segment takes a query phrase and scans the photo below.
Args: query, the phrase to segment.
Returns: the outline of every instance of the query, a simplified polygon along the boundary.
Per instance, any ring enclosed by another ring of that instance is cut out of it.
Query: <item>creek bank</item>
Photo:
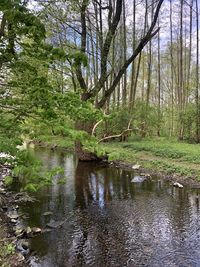
[[[15,193],[9,190],[5,184],[4,179],[6,176],[10,175],[11,171],[9,167],[1,166],[0,171],[0,230],[1,228],[0,237],[1,252],[0,255],[0,266],[13,266],[24,267],[28,266],[29,254],[31,252],[29,246],[29,239],[33,236],[41,232],[41,229],[37,228],[32,228],[25,226],[23,222],[26,217],[26,214],[22,214],[19,209],[19,205],[26,203],[36,201],[35,199],[31,197],[25,192]]]
[[[108,165],[113,167],[120,168],[130,171],[135,171],[136,175],[147,174],[158,177],[158,179],[163,179],[170,182],[172,185],[177,182],[185,186],[187,186],[191,188],[200,188],[200,180],[194,175],[180,175],[179,173],[175,173],[169,174],[163,168],[163,171],[158,170],[152,166],[151,169],[142,166],[142,162],[141,164],[136,164],[133,159],[132,163],[127,163],[125,158],[122,160],[103,160],[102,162],[104,165]],[[53,141],[52,144],[50,141],[48,142],[37,140],[33,140],[35,141],[30,141],[29,144],[33,144],[37,146],[50,148],[50,149],[54,150],[56,149],[60,149],[71,152],[74,152],[74,149],[71,147],[60,146],[59,143]],[[101,162],[99,162],[100,165],[102,163]],[[105,148],[107,147],[105,144]],[[109,151],[109,146],[108,149]]]
[[[200,188],[200,181],[198,181],[196,177],[183,176],[176,174],[172,174],[170,175],[165,173],[165,171],[155,171],[157,170],[143,168],[141,165],[137,165],[138,169],[134,167],[137,166],[131,163],[127,163],[123,161],[117,161],[112,161],[108,162],[110,167],[116,168],[120,168],[124,170],[130,171],[134,171],[136,175],[143,177],[146,175],[146,178],[151,177],[153,176],[158,178],[159,179],[163,179],[166,181],[170,182],[173,187],[177,183],[187,187],[196,189]],[[149,179],[145,179],[143,180],[147,180]]]

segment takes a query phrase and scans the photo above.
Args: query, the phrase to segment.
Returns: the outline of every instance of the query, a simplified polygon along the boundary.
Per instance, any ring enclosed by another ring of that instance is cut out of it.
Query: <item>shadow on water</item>
[[[42,160],[45,168],[51,168],[55,166],[60,166],[64,167],[66,180],[66,184],[62,185],[58,184],[59,177],[55,177],[53,186],[44,189],[36,195],[40,201],[21,208],[29,217],[26,221],[27,225],[45,227],[48,222],[52,220],[65,222],[61,227],[31,239],[31,246],[38,256],[32,259],[32,266],[58,267],[73,266],[94,266],[98,267],[111,266],[194,266],[200,266],[200,228],[199,205],[199,190],[176,189],[155,177],[152,182],[130,183],[135,173],[122,170],[89,163],[78,163],[74,155],[58,151],[54,152],[44,149],[36,149],[32,152]],[[44,216],[45,211],[51,211],[52,215]]]

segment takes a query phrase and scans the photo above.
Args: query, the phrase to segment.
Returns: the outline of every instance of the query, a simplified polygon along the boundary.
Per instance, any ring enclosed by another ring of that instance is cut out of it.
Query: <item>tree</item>
[[[97,82],[94,84],[92,89],[87,88],[83,75],[83,71],[81,68],[81,62],[77,68],[76,76],[80,86],[83,91],[81,98],[84,101],[88,100],[95,97],[101,90],[104,86],[108,79],[109,75],[107,65],[108,67],[108,57],[112,42],[118,27],[120,20],[123,7],[123,0],[117,0],[115,13],[112,7],[110,2],[108,8],[109,9],[108,16],[108,28],[107,33],[104,39],[102,46],[103,47],[100,60],[101,67],[100,76]],[[121,78],[125,74],[127,69],[132,63],[140,53],[145,46],[157,33],[159,29],[154,30],[163,0],[160,0],[157,5],[156,10],[149,28],[141,39],[130,57],[126,59],[124,63],[107,89],[103,93],[97,104],[96,103],[97,108],[102,108],[115,89],[119,83]],[[86,50],[87,27],[86,26],[86,10],[88,2],[84,0],[80,8],[81,14],[81,52],[85,54]],[[92,127],[83,127],[83,124],[77,126],[79,129],[84,128],[83,130],[90,132]],[[78,149],[78,153],[82,155],[81,159],[85,159],[85,154],[81,152],[81,147],[79,143]],[[87,161],[89,158],[87,156]],[[99,7],[102,8],[102,6]]]

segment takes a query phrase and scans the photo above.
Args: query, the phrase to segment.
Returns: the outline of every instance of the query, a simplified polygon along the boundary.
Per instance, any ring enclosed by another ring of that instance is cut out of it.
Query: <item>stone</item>
[[[134,165],[132,167],[133,170],[137,170],[140,169],[141,166],[138,164]]]
[[[11,211],[6,215],[11,219],[18,219],[19,218],[19,214],[15,211]]]
[[[147,179],[143,176],[136,176],[130,181],[133,183],[141,183],[145,181]]]
[[[29,247],[29,242],[27,241],[22,241],[21,245],[24,250],[27,250]]]
[[[11,219],[11,222],[15,224],[17,223],[17,220],[15,219]]]
[[[64,223],[64,221],[57,221],[51,220],[47,225],[47,227],[52,228],[56,228],[61,227]]]
[[[175,187],[179,188],[183,188],[183,185],[177,182],[176,182],[172,185]]]
[[[6,192],[4,188],[0,188],[0,194],[6,194]]]
[[[18,251],[20,251],[23,255],[28,254],[30,250],[29,249],[29,242],[25,239],[21,239],[19,240],[18,240],[17,244],[16,248],[17,246]]]
[[[25,231],[27,235],[30,235],[32,233],[32,229],[28,226]]]
[[[32,229],[33,234],[37,234],[41,233],[42,230],[40,229],[42,228],[34,227]]]
[[[23,228],[19,229],[16,229],[15,232],[16,237],[17,236],[21,236],[23,234],[24,230]]]
[[[46,211],[48,212],[45,212],[44,211],[43,216],[49,216],[53,214],[51,211]]]

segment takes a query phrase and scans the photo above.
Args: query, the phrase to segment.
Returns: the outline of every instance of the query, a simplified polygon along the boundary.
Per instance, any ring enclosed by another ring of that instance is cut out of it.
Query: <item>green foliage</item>
[[[60,180],[56,183],[62,185],[66,183],[66,178],[61,178],[63,179],[58,179]]]
[[[94,106],[91,102],[87,101],[82,101],[80,97],[80,92],[75,93],[73,92],[67,92],[66,94],[60,95],[57,96],[58,102],[59,107],[62,108],[62,111],[75,121],[83,121],[88,122],[97,121],[101,119],[103,115],[102,111],[97,109],[96,110]]]
[[[174,174],[179,175],[190,177],[200,177],[200,170],[199,166],[200,160],[200,146],[195,144],[190,144],[178,141],[174,139],[160,138],[140,138],[136,137],[132,137],[128,143],[122,143],[116,142],[101,144],[107,152],[109,156],[109,160],[121,160],[125,162],[133,164],[137,162],[139,164],[143,167],[148,169],[165,173],[170,175]]]
[[[106,151],[103,147],[98,144],[96,138],[88,135],[88,137],[84,139],[80,139],[84,149],[91,152],[96,154],[99,157],[104,156],[106,155]]]
[[[159,160],[153,160],[152,162],[153,166],[157,168],[157,170],[163,171],[168,174],[170,175],[175,174],[177,174],[185,176],[190,176],[195,175],[195,172],[191,170],[191,169],[186,166],[179,166],[175,164],[170,163],[161,161]]]
[[[150,152],[154,155],[165,158],[178,159],[184,161],[188,161],[192,163],[200,163],[200,147],[197,145],[193,144],[181,143],[174,139],[169,140],[165,138],[154,138],[147,139],[147,138],[143,140],[136,140],[134,139],[130,140],[130,143],[126,143],[122,144],[123,148],[134,150],[139,152],[140,151],[145,151]]]
[[[108,155],[109,157],[108,156],[109,161],[121,160],[122,158],[122,157],[121,153],[117,151],[114,151],[108,154],[110,155]]]
[[[8,243],[5,245],[5,251],[6,255],[10,255],[14,254],[15,250],[15,248],[14,244]]]
[[[98,136],[102,137],[103,136],[106,134],[107,136],[111,135],[120,134],[123,130],[127,129],[128,124],[131,118],[131,115],[127,108],[122,108],[118,110],[113,110],[112,113],[103,117],[104,118],[104,122],[100,124],[96,131],[97,135]]]
[[[70,53],[68,57],[73,60],[73,66],[75,67],[81,64],[82,63],[84,67],[86,67],[88,63],[87,57],[86,54],[80,51],[75,51],[77,52],[73,52],[71,55]]]
[[[6,185],[7,186],[11,185],[13,182],[13,177],[11,176],[6,176],[4,180]]]
[[[30,192],[34,192],[38,191],[41,187],[52,185],[52,181],[53,177],[59,174],[63,174],[63,168],[59,167],[54,168],[49,171],[43,172],[41,162],[37,161],[29,151],[25,150],[18,150],[18,152],[16,155],[15,162],[17,162],[17,164],[12,170],[11,176],[6,176],[5,181],[6,185],[11,185],[14,181],[13,177],[17,177],[21,185],[21,190],[29,191]]]
[[[11,62],[12,58],[16,59],[17,55],[15,52],[15,40],[17,40],[18,45],[23,46],[23,42],[25,39],[25,37],[31,40],[36,44],[38,44],[44,39],[45,35],[45,29],[43,25],[39,19],[31,13],[29,11],[23,3],[23,1],[1,0],[0,5],[0,10],[3,14],[3,15],[8,26],[7,32],[4,28],[3,40],[1,40],[0,51],[0,63]]]
[[[161,109],[160,119],[158,115],[158,111],[157,107],[150,105],[146,106],[146,102],[141,100],[136,100],[134,108],[132,112],[133,113],[132,118],[133,116],[133,124],[134,128],[138,129],[138,131],[141,135],[142,137],[143,133],[144,130],[147,136],[151,136],[157,133],[158,128],[160,128],[162,132],[163,120],[163,112]]]
[[[97,146],[96,141],[83,131],[78,131],[74,129],[74,122],[80,121],[93,122],[102,118],[102,112],[94,108],[93,104],[88,101],[82,101],[80,97],[81,91],[74,92],[68,91],[61,92],[53,85],[55,84],[50,77],[51,68],[70,59],[74,67],[81,64],[87,67],[87,58],[84,53],[79,51],[67,52],[60,48],[45,43],[45,29],[39,18],[29,11],[23,1],[2,0],[0,4],[0,11],[6,19],[6,25],[4,33],[1,40],[0,51],[0,69],[5,68],[9,70],[9,75],[3,78],[5,79],[6,87],[0,88],[0,103],[2,108],[0,112],[0,150],[10,155],[5,158],[0,158],[0,163],[12,164],[12,176],[5,179],[6,184],[10,185],[13,181],[12,177],[18,177],[23,190],[35,192],[43,186],[51,185],[53,177],[58,173],[62,173],[61,169],[54,169],[48,172],[41,172],[41,164],[35,160],[28,151],[22,151],[16,147],[22,144],[23,138],[37,138],[39,134],[57,135],[76,140],[84,141],[84,145],[89,149],[97,150]],[[50,129],[45,132],[45,128]]]

